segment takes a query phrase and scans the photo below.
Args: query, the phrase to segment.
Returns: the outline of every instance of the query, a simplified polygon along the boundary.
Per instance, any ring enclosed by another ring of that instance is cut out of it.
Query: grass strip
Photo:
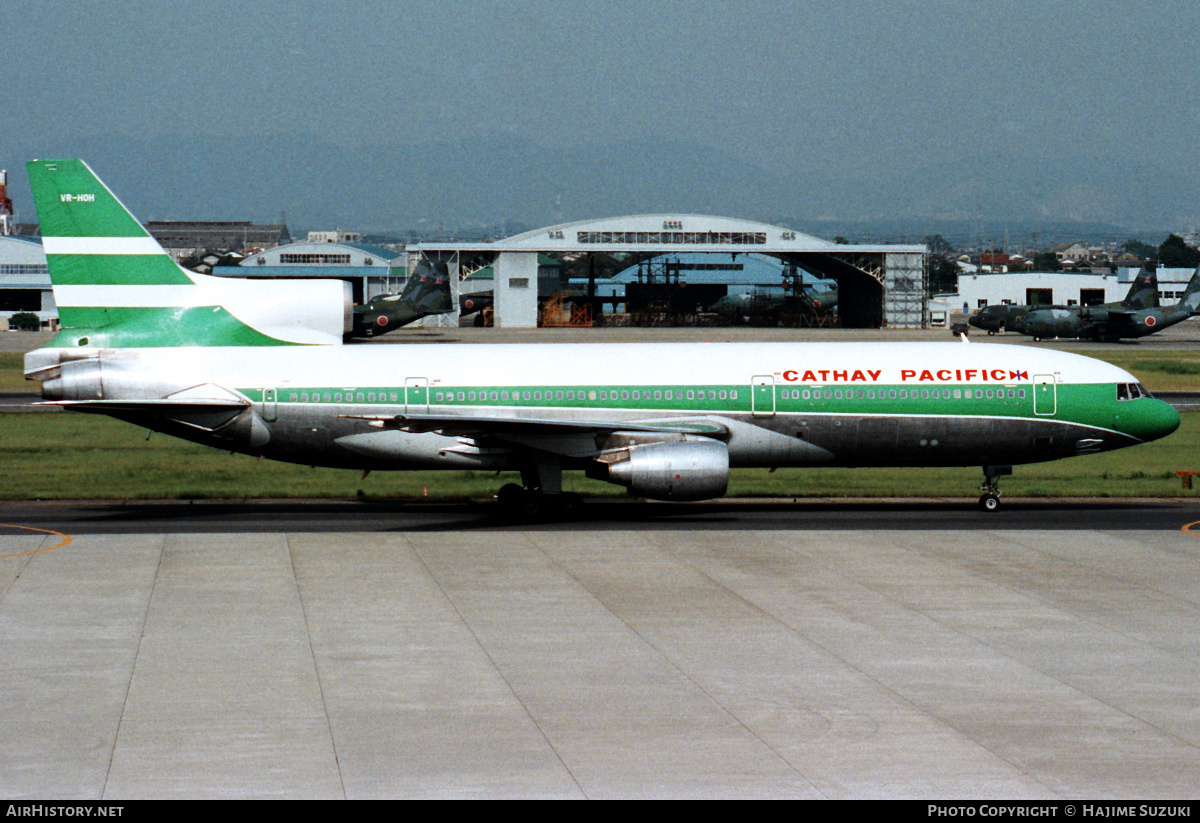
[[[126,423],[92,415],[64,414],[0,414],[0,499],[162,499],[408,497],[459,498],[491,496],[506,482],[520,482],[517,474],[468,471],[375,472],[363,480],[360,472],[292,465],[231,454],[157,434],[146,440],[145,431]],[[1184,413],[1181,429],[1166,439],[1122,450],[1015,468],[1015,475],[1001,480],[1008,496],[1176,497],[1200,494],[1200,482],[1195,491],[1182,490],[1178,470],[1200,471],[1200,413]],[[731,472],[729,496],[792,498],[833,496],[870,497],[974,497],[983,478],[979,467],[925,469],[897,468],[845,469],[832,468],[736,469]],[[580,472],[566,472],[564,488],[589,496],[625,495],[623,488],[584,478]]]

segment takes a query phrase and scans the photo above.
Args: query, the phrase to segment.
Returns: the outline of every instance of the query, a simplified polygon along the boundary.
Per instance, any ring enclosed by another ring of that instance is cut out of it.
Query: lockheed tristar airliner
[[[1167,436],[1180,425],[1176,410],[1149,395],[1129,373],[1103,362],[1068,353],[1004,345],[929,343],[438,345],[342,346],[343,335],[352,328],[352,304],[342,281],[256,281],[206,276],[181,269],[81,160],[38,160],[28,168],[63,331],[47,346],[25,355],[26,377],[41,381],[44,399],[74,411],[104,414],[198,443],[286,462],[363,470],[474,469],[519,471],[523,482],[500,489],[501,504],[529,514],[576,511],[580,500],[562,492],[562,471],[573,470],[626,487],[634,495],[661,500],[702,500],[725,494],[730,467],[841,466],[981,466],[985,477],[980,504],[989,511],[999,507],[998,479],[1019,465],[1120,448]]]

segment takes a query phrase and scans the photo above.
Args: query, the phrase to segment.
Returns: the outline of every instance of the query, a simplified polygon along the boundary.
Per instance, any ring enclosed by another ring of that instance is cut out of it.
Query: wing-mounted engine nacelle
[[[661,442],[632,446],[609,456],[606,480],[627,487],[633,494],[652,499],[674,501],[702,500],[724,496],[728,485],[729,455],[726,443],[704,438],[686,437],[677,441]]]

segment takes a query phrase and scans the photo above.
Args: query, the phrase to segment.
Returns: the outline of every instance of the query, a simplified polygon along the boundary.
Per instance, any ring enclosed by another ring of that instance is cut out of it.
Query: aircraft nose
[[[1166,436],[1177,430],[1181,423],[1180,415],[1176,409],[1163,401],[1151,398],[1143,398],[1134,404],[1135,410],[1122,416],[1124,425],[1120,427],[1123,431],[1144,441],[1156,440]]]
[[[1176,431],[1181,426],[1181,418],[1177,410],[1170,405],[1162,401],[1157,401],[1160,405],[1160,414],[1156,437],[1164,437]]]

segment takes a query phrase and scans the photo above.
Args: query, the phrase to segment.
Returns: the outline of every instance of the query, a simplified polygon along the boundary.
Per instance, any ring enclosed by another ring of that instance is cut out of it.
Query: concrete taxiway
[[[1170,529],[992,530],[979,521],[964,530],[598,530],[62,535],[5,527],[0,532],[0,792],[7,798],[271,797],[710,797],[1195,798],[1200,788],[1200,541],[1175,523]]]

